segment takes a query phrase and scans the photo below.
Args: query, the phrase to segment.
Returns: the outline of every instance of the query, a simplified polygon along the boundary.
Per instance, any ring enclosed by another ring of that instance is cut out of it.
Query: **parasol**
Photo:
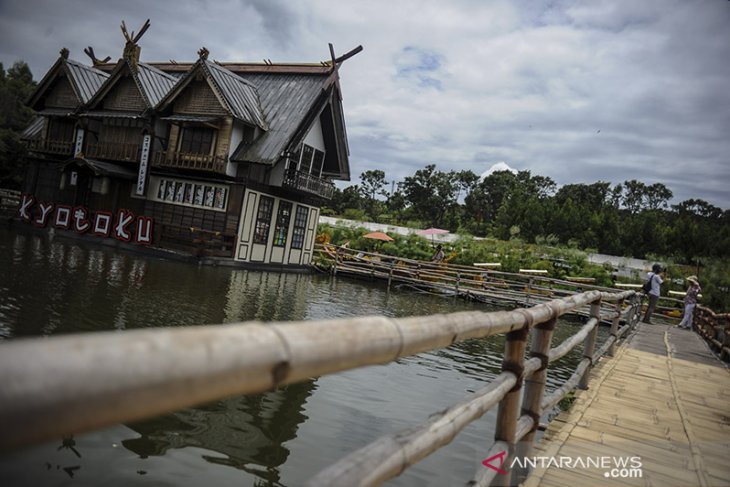
[[[441,229],[432,227],[427,229],[421,230],[416,232],[417,235],[425,236],[430,235],[432,236],[432,243],[433,241],[433,236],[435,235],[449,233],[449,230]]]
[[[388,241],[393,241],[394,239],[382,232],[372,232],[367,234],[363,235],[364,238],[367,238],[377,240]]]

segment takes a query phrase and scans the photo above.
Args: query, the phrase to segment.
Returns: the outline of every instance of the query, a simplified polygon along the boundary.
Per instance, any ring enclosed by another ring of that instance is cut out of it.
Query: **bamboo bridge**
[[[0,450],[6,451],[94,429],[137,420],[239,394],[256,394],[308,379],[368,365],[381,364],[467,340],[506,334],[502,372],[483,389],[454,400],[454,404],[408,429],[384,436],[335,462],[307,481],[308,486],[380,485],[448,443],[472,422],[497,406],[496,432],[492,444],[484,443],[485,459],[465,485],[586,485],[717,486],[730,484],[730,371],[707,347],[715,347],[721,357],[730,358],[730,318],[701,308],[694,321],[699,334],[673,328],[668,324],[640,325],[641,298],[634,289],[597,288],[585,279],[551,280],[531,270],[517,275],[479,268],[368,258],[351,252],[322,250],[330,272],[377,279],[430,292],[451,294],[494,304],[510,303],[518,309],[488,312],[477,311],[394,319],[380,316],[303,322],[244,323],[180,328],[150,329],[13,340],[0,343],[0,366],[4,380],[0,390]],[[576,347],[582,347],[582,358],[570,378],[553,391],[545,391],[550,365]],[[583,316],[580,330],[560,344],[553,344],[553,332],[567,313]],[[551,422],[541,439],[542,420],[575,388],[579,389],[573,407]],[[609,336],[599,343],[598,328],[603,322],[611,326]]]

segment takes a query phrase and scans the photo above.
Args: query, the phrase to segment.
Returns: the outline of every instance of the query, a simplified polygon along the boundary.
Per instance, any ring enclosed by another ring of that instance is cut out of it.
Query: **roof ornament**
[[[338,70],[341,63],[362,51],[363,49],[362,45],[360,45],[343,55],[338,57],[335,56],[334,48],[332,43],[328,43],[331,58],[330,65],[330,72],[326,86],[329,87],[333,82],[339,91],[339,75]]]
[[[206,60],[208,59],[209,51],[206,47],[202,46],[200,50],[198,50],[198,54],[200,59]]]
[[[363,49],[362,45],[359,45],[350,51],[339,57],[335,57],[334,47],[332,43],[329,43],[329,47],[331,58],[331,68],[333,72],[336,71],[340,64],[346,60],[362,51]]]
[[[111,60],[111,57],[109,56],[102,60],[96,58],[93,48],[89,45],[88,47],[84,49],[84,53],[92,60],[93,66],[96,66],[105,64]]]
[[[136,35],[133,30],[131,34],[128,33],[124,20],[121,24],[121,29],[126,41],[123,53],[123,57],[135,65],[139,62],[139,58],[141,49],[137,43],[142,36],[150,26],[150,21],[148,18],[142,27]]]
[[[68,59],[69,55],[69,50],[65,47],[64,47],[60,50],[60,54],[61,58],[66,59]]]

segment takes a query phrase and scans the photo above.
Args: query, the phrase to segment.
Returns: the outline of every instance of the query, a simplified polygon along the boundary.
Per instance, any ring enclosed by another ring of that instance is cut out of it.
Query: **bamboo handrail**
[[[307,322],[261,324],[254,322],[232,325],[127,331],[123,334],[106,332],[35,339],[20,339],[0,343],[0,367],[5,377],[0,396],[0,448],[9,448],[162,413],[236,394],[259,393],[274,387],[356,367],[390,362],[400,357],[447,346],[467,339],[486,337],[523,328],[527,322],[537,324],[596,299],[601,293],[591,291],[525,310],[490,312],[468,312],[397,319],[374,317]]]
[[[390,362],[398,358],[443,347],[469,339],[508,333],[503,373],[482,390],[413,429],[384,438],[332,465],[311,480],[309,485],[378,485],[452,440],[465,427],[499,402],[500,412],[495,445],[507,445],[510,452],[522,437],[531,438],[539,420],[535,412],[520,416],[519,402],[522,380],[540,376],[549,362],[568,352],[563,345],[523,362],[526,332],[532,327],[553,326],[557,317],[590,304],[593,318],[567,342],[573,346],[595,334],[599,318],[599,303],[632,300],[625,316],[636,319],[634,292],[613,293],[591,290],[529,308],[494,312],[467,312],[397,319],[373,317],[321,321],[261,324],[256,322],[175,329],[171,328],[83,334],[37,339],[20,339],[0,343],[0,369],[5,377],[0,394],[0,449],[6,450],[119,423],[132,421],[237,394],[259,393],[278,386],[357,367]],[[584,358],[575,374],[582,378],[590,365],[617,337],[612,335],[597,354]],[[533,409],[539,404],[543,412],[547,399],[535,388],[530,399]],[[558,392],[570,390],[577,381],[572,379],[548,398],[552,402]],[[538,350],[550,345],[544,336]]]

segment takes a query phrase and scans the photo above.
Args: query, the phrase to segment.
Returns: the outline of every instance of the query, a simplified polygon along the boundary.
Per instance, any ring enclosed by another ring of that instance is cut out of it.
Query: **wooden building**
[[[66,48],[27,102],[39,115],[23,134],[30,151],[23,198],[17,217],[31,224],[181,252],[207,258],[270,266],[304,266],[311,260],[320,206],[334,195],[333,180],[350,180],[347,143],[338,72],[341,62],[360,51],[360,47],[337,59],[330,45],[331,60],[314,64],[224,63],[209,61],[207,48],[200,49],[196,63],[142,63],[138,41],[148,24],[134,38],[123,29],[126,40],[123,56],[116,64],[97,60],[89,47],[94,66],[87,66],[69,59]]]

